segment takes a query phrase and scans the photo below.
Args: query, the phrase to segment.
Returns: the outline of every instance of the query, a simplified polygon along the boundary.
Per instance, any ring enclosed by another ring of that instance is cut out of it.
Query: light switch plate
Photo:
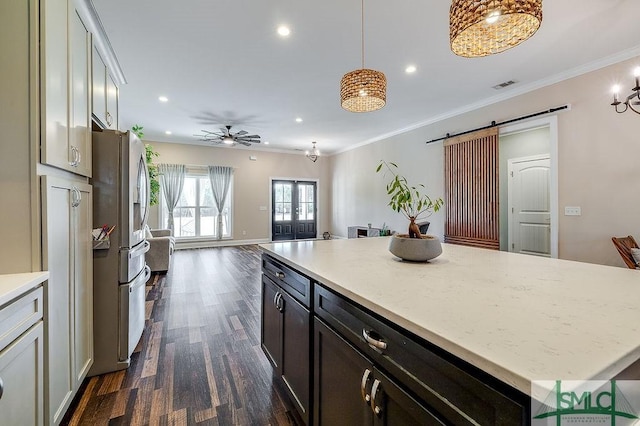
[[[577,206],[565,206],[565,216],[581,216],[581,207]]]
[[[262,211],[266,211],[267,209],[267,207],[265,206],[259,206],[259,210]]]

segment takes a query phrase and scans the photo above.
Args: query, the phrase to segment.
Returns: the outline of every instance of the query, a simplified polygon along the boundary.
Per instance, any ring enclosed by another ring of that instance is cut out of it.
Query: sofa
[[[152,272],[164,272],[169,270],[171,257],[173,253],[175,244],[175,238],[171,234],[171,230],[167,229],[151,229],[147,235],[147,240],[150,245],[149,251],[146,254],[146,262]]]

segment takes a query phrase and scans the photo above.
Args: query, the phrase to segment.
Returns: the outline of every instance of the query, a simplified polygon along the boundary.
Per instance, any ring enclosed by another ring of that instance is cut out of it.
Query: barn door
[[[447,139],[444,143],[445,173],[445,242],[499,250],[498,165],[498,127],[487,129]]]

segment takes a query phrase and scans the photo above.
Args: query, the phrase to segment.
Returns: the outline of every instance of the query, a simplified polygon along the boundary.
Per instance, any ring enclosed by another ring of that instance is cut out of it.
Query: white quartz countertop
[[[8,302],[36,287],[49,278],[49,272],[43,272],[20,273],[14,274],[0,274],[0,308]]]
[[[330,288],[529,395],[533,380],[569,380],[610,379],[640,358],[640,271],[635,270],[444,244],[442,255],[427,263],[408,263],[394,257],[387,249],[390,237],[289,242],[261,244],[263,250]]]

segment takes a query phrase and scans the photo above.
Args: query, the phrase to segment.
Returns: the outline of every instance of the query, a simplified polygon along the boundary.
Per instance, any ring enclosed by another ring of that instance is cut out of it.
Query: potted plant
[[[389,206],[395,211],[401,213],[409,220],[408,234],[394,234],[390,241],[389,250],[395,255],[405,260],[422,261],[433,259],[443,253],[440,241],[436,236],[421,234],[416,220],[430,216],[433,212],[437,212],[445,204],[441,198],[433,199],[423,191],[427,190],[424,185],[411,186],[405,177],[398,174],[398,166],[394,163],[381,160],[376,169],[377,174],[383,170],[391,174],[392,178],[386,185],[387,193],[390,197]]]
[[[150,188],[150,206],[158,205],[159,199],[159,191],[160,187],[158,175],[158,166],[153,163],[153,157],[157,157],[159,155],[149,143],[144,144],[146,161],[149,174]],[[141,141],[144,135],[142,126],[135,124],[137,125],[132,126],[131,130]]]

